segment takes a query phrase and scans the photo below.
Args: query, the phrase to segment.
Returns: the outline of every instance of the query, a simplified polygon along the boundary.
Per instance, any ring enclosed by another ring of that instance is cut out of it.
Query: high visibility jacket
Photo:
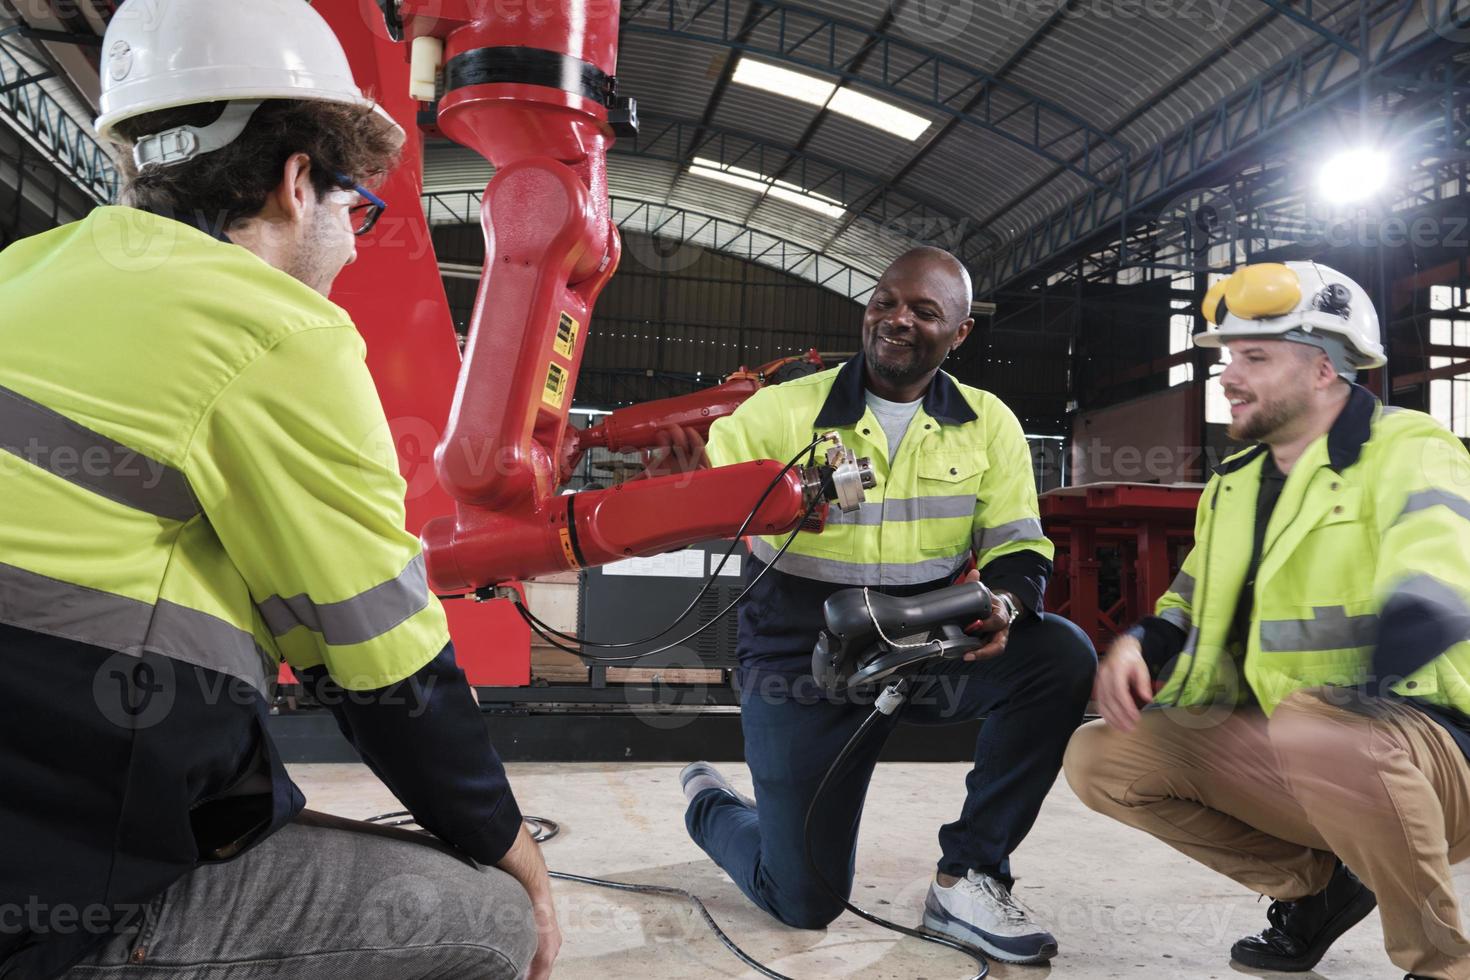
[[[201,859],[227,858],[286,821],[301,804],[263,730],[267,681],[282,656],[296,668],[325,668],[347,690],[381,689],[433,662],[449,641],[443,610],[428,591],[417,540],[404,529],[404,486],[359,335],[345,311],[252,254],[177,221],[126,208],[104,207],[77,223],[19,242],[0,254],[0,644],[7,703],[0,711],[0,848],[0,906],[14,901],[118,911],[156,894]],[[0,976],[9,945],[54,946],[16,975],[45,975],[89,936],[34,928],[18,938],[12,923],[0,922]]]
[[[1054,548],[1041,530],[1031,456],[1018,419],[995,396],[937,373],[893,457],[889,459],[887,438],[864,398],[864,360],[860,355],[835,369],[762,389],[731,415],[713,423],[708,443],[709,462],[717,466],[755,459],[789,460],[818,433],[835,430],[858,457],[870,457],[877,484],[857,511],[844,514],[833,505],[821,533],[801,532],[742,608],[739,644],[742,664],[788,671],[807,671],[825,597],[843,586],[865,585],[896,594],[912,594],[947,584],[974,558],[988,585],[1013,592],[1029,609],[1039,609]],[[755,571],[772,562],[786,535],[753,538],[751,548]]]
[[[1461,442],[1432,418],[1419,412],[1384,408],[1364,389],[1356,387],[1331,431],[1311,444],[1289,474],[1269,522],[1252,597],[1254,606],[1244,643],[1230,641],[1231,624],[1250,563],[1260,473],[1266,447],[1260,445],[1229,458],[1206,486],[1197,515],[1195,543],[1174,583],[1157,604],[1157,615],[1186,632],[1185,646],[1155,703],[1187,705],[1258,702],[1268,714],[1294,690],[1327,685],[1380,689],[1470,714],[1470,460]]]

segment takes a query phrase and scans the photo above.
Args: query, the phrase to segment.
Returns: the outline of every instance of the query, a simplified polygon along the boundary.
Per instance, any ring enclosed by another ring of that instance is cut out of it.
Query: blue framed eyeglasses
[[[363,199],[362,203],[351,206],[349,212],[354,235],[361,236],[368,234],[388,207],[387,202],[345,174],[337,173],[335,177],[339,186],[343,189],[356,193]]]

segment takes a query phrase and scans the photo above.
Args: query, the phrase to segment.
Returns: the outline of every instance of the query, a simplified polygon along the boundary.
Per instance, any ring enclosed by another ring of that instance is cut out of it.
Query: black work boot
[[[1258,935],[1244,938],[1235,943],[1231,950],[1231,960],[1246,967],[1287,972],[1303,972],[1312,970],[1335,940],[1375,908],[1376,899],[1372,892],[1339,861],[1328,886],[1317,894],[1293,901],[1273,901],[1267,913],[1270,926]]]

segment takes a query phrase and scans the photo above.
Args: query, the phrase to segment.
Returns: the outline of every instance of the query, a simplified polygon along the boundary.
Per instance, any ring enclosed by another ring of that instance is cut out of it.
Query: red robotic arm
[[[497,168],[481,204],[487,256],[450,419],[434,457],[440,482],[456,502],[456,514],[429,521],[422,534],[431,585],[440,593],[472,591],[510,580],[667,550],[712,537],[733,535],[779,470],[779,463],[760,461],[571,495],[555,493],[564,463],[568,416],[594,302],[617,266],[621,241],[610,217],[606,183],[606,154],[616,127],[633,126],[632,104],[616,98],[615,70],[619,9],[616,3],[492,4],[466,0],[388,0],[384,7],[413,45],[413,79],[421,98],[431,98],[436,74],[442,66],[445,81],[437,119],[442,133],[485,156]],[[792,530],[832,481],[792,469],[766,499],[751,524],[753,534]]]
[[[569,428],[562,443],[559,483],[565,484],[573,478],[576,467],[588,450],[599,447],[618,454],[657,446],[659,434],[673,425],[706,436],[713,422],[732,413],[779,371],[791,365],[802,365],[808,370],[821,370],[824,365],[818,352],[814,349],[802,356],[777,359],[753,371],[743,367],[729,376],[719,385],[685,395],[643,403],[608,414],[587,429]]]

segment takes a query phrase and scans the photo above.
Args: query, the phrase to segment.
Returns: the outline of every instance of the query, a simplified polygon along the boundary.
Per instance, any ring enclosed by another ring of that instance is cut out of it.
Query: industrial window
[[[1439,285],[1430,287],[1430,309],[1451,315],[1430,319],[1430,344],[1443,346],[1470,347],[1470,319],[1465,319],[1470,301],[1470,292],[1464,288]],[[1431,380],[1429,387],[1429,405],[1431,414],[1460,438],[1470,438],[1470,373]],[[1430,370],[1450,366],[1463,358],[1433,356],[1429,360]]]
[[[1195,330],[1195,320],[1190,310],[1192,303],[1188,300],[1175,299],[1170,302],[1174,312],[1170,319],[1170,355],[1177,354],[1193,348],[1192,336]],[[1193,381],[1193,364],[1188,362],[1171,366],[1169,370],[1169,383],[1171,387]]]
[[[1229,351],[1222,347],[1219,352],[1220,362],[1209,369],[1205,395],[1205,414],[1207,423],[1226,425],[1231,421],[1230,405],[1219,378],[1229,360]],[[1212,287],[1227,277],[1227,273],[1210,273],[1208,285]]]

